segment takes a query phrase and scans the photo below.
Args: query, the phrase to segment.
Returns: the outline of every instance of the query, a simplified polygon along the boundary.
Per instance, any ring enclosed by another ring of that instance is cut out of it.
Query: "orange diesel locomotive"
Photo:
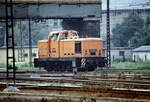
[[[74,68],[78,70],[79,71],[93,71],[95,68],[100,67],[104,67],[106,63],[106,59],[103,55],[102,39],[100,38],[79,38],[78,33],[77,31],[71,30],[63,30],[65,31],[55,32],[51,32],[49,35],[48,40],[40,40],[38,43],[38,54],[39,58],[34,59],[34,63],[35,67],[43,67],[48,71],[60,71],[62,72],[67,71],[73,71]]]

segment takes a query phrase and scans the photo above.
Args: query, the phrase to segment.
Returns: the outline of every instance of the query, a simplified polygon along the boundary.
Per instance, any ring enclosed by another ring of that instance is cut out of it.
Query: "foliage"
[[[137,32],[136,32],[134,37],[132,37],[133,45],[133,46],[137,47],[143,45],[150,45],[150,17],[149,15],[146,19],[144,26],[144,27]]]
[[[124,20],[121,24],[117,24],[116,26],[112,31],[113,35],[112,36],[112,44],[113,42],[114,46],[119,47],[127,47],[129,44],[128,43],[130,40],[135,34],[135,32],[136,32],[143,27],[144,23],[144,20],[140,18],[138,14],[134,13],[135,14],[131,13],[128,17],[124,18]]]

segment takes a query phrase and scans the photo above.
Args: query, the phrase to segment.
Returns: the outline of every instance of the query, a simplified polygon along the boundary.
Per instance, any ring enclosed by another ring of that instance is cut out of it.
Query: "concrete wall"
[[[0,49],[0,64],[6,64],[6,50],[4,49]]]
[[[111,60],[112,62],[117,61],[132,61],[132,49],[127,47],[115,47],[111,48]],[[104,54],[106,57],[106,50],[104,50]],[[123,53],[125,54],[122,54]]]
[[[20,6],[19,6],[16,4],[13,5],[15,6],[13,10],[14,10],[14,18],[22,19],[33,18],[31,19],[42,18],[70,18],[86,18],[90,16],[94,16],[96,18],[101,18],[101,3],[93,3],[89,4],[89,3],[80,4],[74,3],[70,4],[66,3],[61,4],[57,3],[40,3],[42,4],[34,3],[28,3],[24,4],[20,4]],[[0,3],[0,18],[4,18],[5,20],[5,5],[2,3]]]
[[[131,61],[132,59],[132,50],[130,49],[112,49],[111,52],[111,57],[112,61]],[[121,53],[122,51],[124,54],[123,56]]]
[[[150,61],[150,52],[133,52],[133,56],[132,57],[133,61],[141,61],[145,62],[146,61]]]
[[[0,48],[0,64],[6,64],[6,49],[4,48]],[[24,62],[29,63],[29,48],[24,48],[23,58]],[[38,49],[36,48],[32,48],[32,54],[35,55],[37,55],[32,57],[32,61],[34,61],[34,58],[38,57]],[[17,47],[15,50],[15,58],[16,62],[20,62],[19,59],[19,50]]]

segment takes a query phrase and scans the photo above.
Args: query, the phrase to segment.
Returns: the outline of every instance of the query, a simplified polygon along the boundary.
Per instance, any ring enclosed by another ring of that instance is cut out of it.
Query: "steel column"
[[[109,0],[107,0],[107,20],[106,18],[107,24],[107,67],[110,68],[111,66],[111,59],[110,46],[110,13],[109,4]]]
[[[29,19],[29,62],[31,68],[32,66],[32,42],[31,29],[31,19]]]
[[[16,83],[16,80],[15,82],[16,78],[16,72],[15,63],[15,59],[14,44],[14,32],[13,17],[13,7],[12,0],[5,0],[5,12],[6,16],[5,20],[6,26],[6,53],[7,51],[6,55],[7,57],[6,59],[7,63],[6,68],[7,66],[7,88],[9,85],[9,81],[12,80],[13,80],[14,84],[15,87]],[[13,70],[13,76],[11,77],[9,73],[10,73],[10,70]]]
[[[21,23],[22,25],[21,21],[21,19],[19,24],[20,34],[20,40],[21,38],[20,44],[20,48],[18,50],[18,61],[24,62],[25,61],[24,54],[24,43],[23,45],[24,42],[23,37],[22,28]]]

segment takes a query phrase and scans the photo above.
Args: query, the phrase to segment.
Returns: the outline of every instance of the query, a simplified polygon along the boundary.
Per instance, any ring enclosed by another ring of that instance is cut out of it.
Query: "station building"
[[[144,61],[150,61],[150,45],[146,45],[148,46],[141,46],[137,48],[133,49],[133,61],[137,61],[135,62],[140,61],[146,62]]]
[[[128,61],[132,61],[132,48],[128,47],[111,47],[111,51],[110,49],[111,53],[111,61],[113,62],[117,62]],[[105,47],[103,50],[104,55],[107,56],[106,53],[107,55],[107,51]]]
[[[18,46],[16,47],[15,48],[15,61],[18,62],[22,62],[29,63],[30,59],[29,52],[29,47],[27,46],[22,47],[22,48]],[[6,47],[0,47],[0,64],[6,64]],[[38,57],[38,50],[37,46],[32,46],[32,62],[35,60],[33,59]]]

